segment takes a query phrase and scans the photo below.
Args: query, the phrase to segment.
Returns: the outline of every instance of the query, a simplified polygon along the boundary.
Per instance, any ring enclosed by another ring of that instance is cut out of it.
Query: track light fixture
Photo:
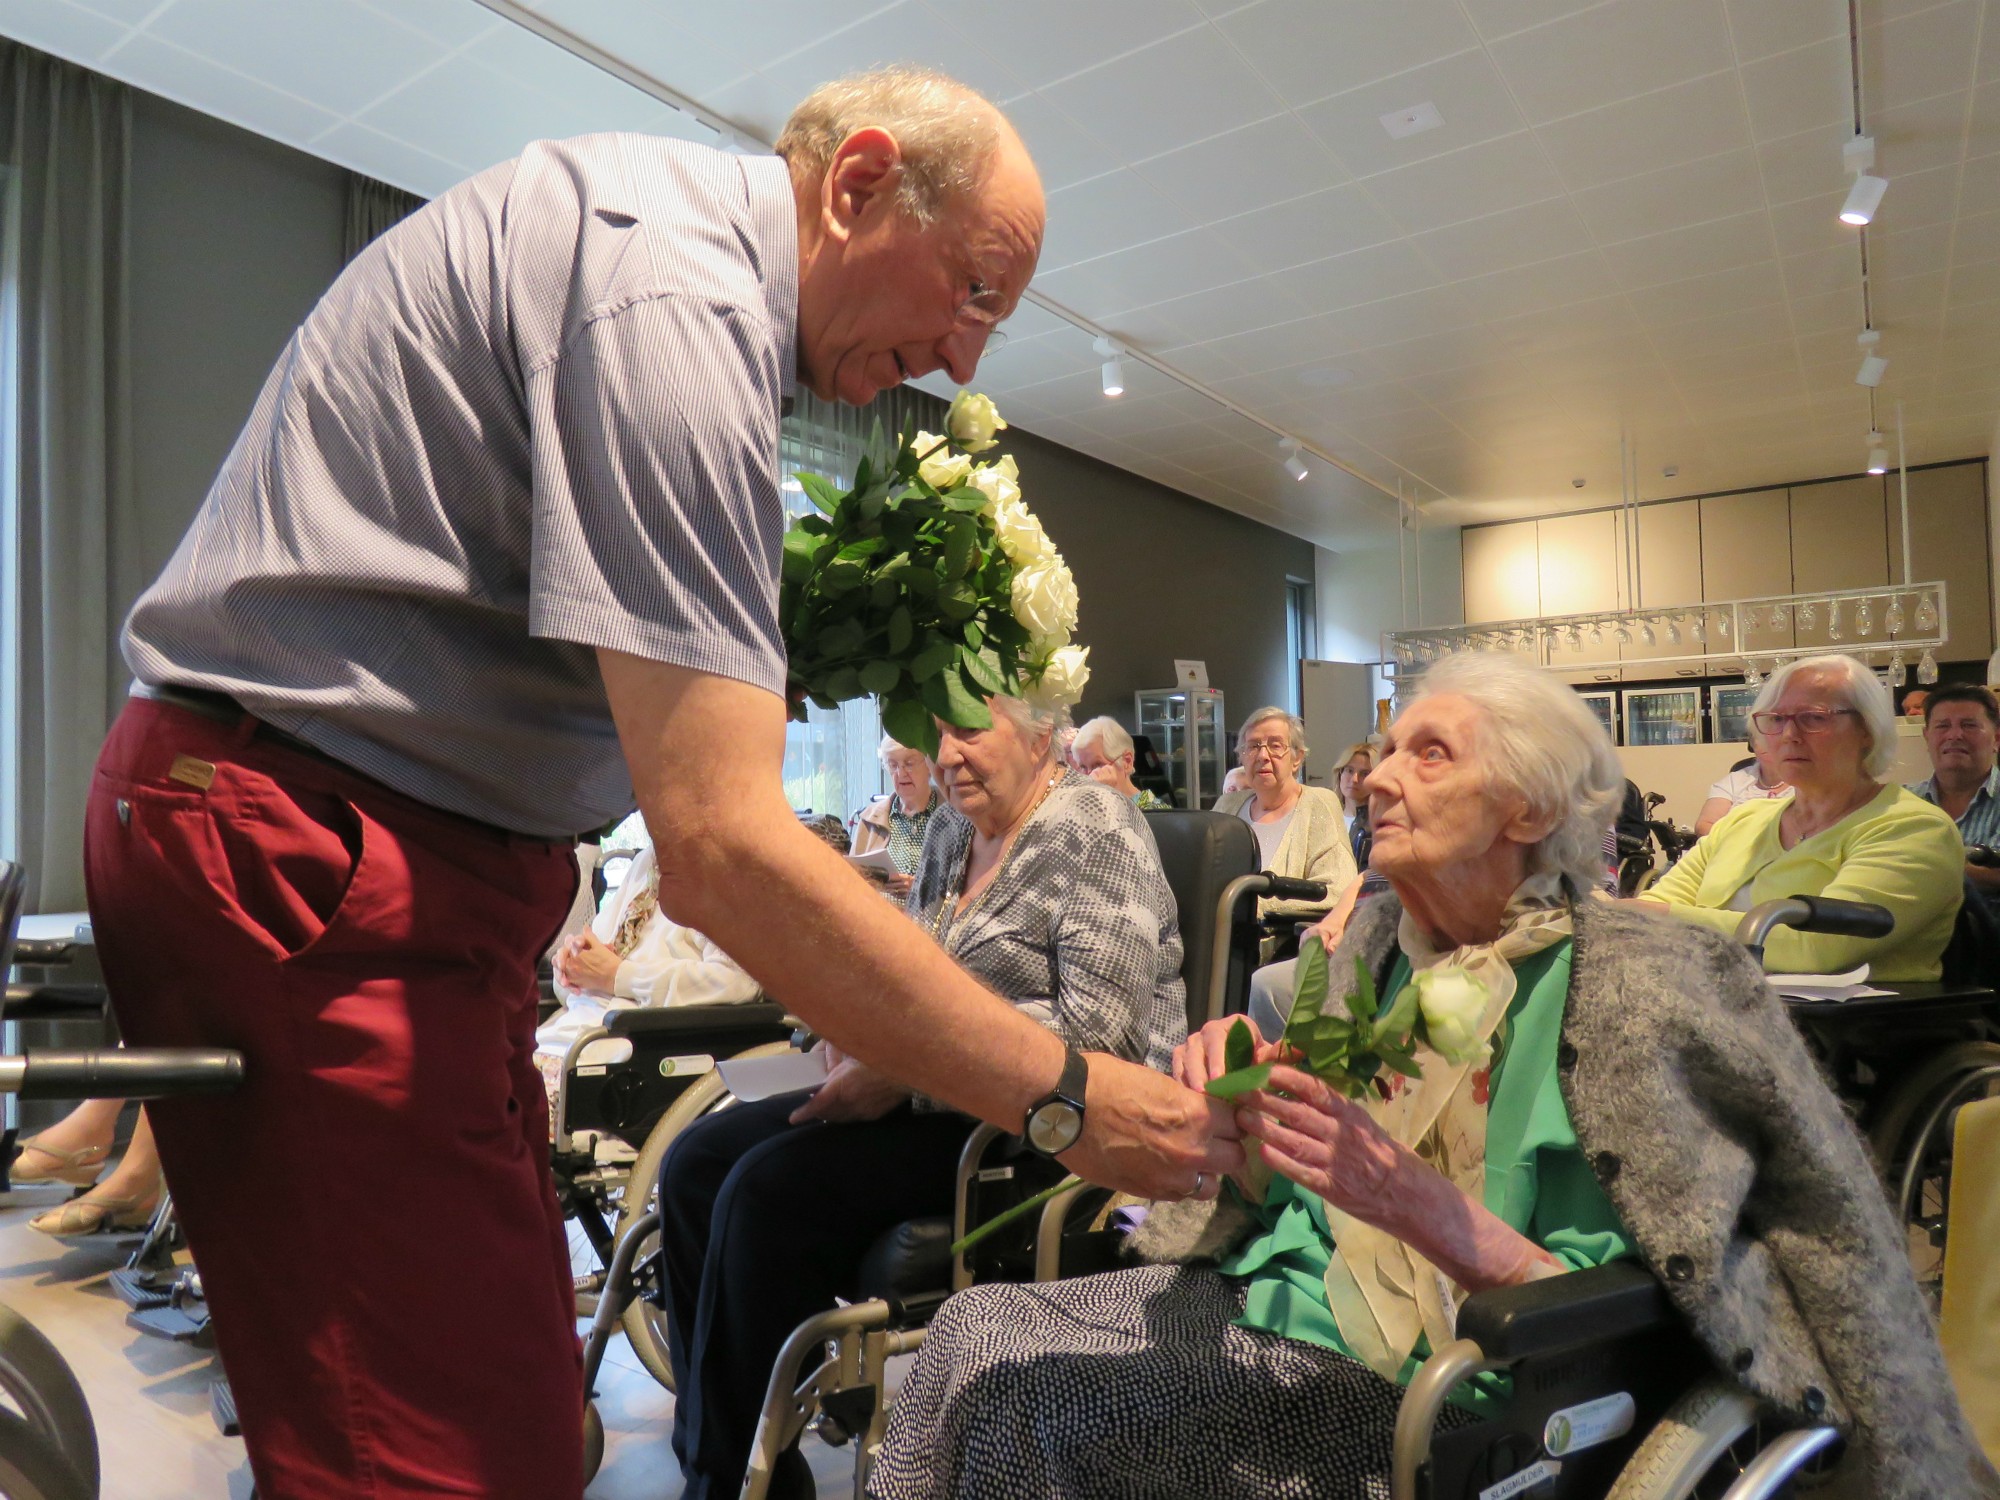
[[[1107,397],[1118,397],[1124,393],[1125,382],[1121,356],[1123,352],[1120,346],[1107,337],[1099,335],[1094,341],[1094,350],[1101,358],[1101,380],[1103,394]]]
[[[1871,388],[1879,386],[1885,373],[1888,361],[1880,351],[1880,331],[1867,327],[1857,337],[1857,344],[1861,351],[1863,358],[1855,379],[1856,384]]]
[[[1286,456],[1284,464],[1285,469],[1295,481],[1303,481],[1309,472],[1300,455],[1301,444],[1298,439],[1289,437],[1281,440],[1279,447]]]
[[[1888,184],[1885,178],[1869,174],[1874,162],[1874,141],[1872,137],[1857,135],[1843,147],[1843,163],[1855,179],[1839,216],[1842,222],[1856,226],[1864,226],[1870,223],[1882,200]]]
[[[1868,435],[1868,449],[1867,472],[1871,475],[1881,475],[1886,473],[1889,467],[1883,434],[1875,430],[1871,430]]]

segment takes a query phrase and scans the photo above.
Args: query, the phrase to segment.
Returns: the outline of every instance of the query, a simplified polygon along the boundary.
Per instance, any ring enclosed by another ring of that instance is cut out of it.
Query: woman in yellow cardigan
[[[1744,803],[1719,820],[1706,837],[1636,901],[1663,906],[1681,918],[1732,933],[1742,914],[1764,899],[1800,894],[1876,903],[1895,914],[1895,930],[1884,940],[1775,930],[1766,941],[1765,967],[1772,972],[1838,973],[1867,962],[1875,979],[1889,981],[1936,980],[1962,898],[1964,848],[1954,822],[1937,808],[1885,779],[1894,754],[1894,709],[1887,690],[1864,664],[1846,655],[1827,655],[1794,662],[1769,676],[1751,716],[1758,735],[1774,748],[1775,772],[1795,789],[1790,797]]]

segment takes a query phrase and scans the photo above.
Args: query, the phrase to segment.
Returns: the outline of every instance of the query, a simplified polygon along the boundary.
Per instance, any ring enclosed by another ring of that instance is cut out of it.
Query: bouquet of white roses
[[[780,615],[789,649],[789,680],[796,696],[827,708],[870,693],[881,699],[884,728],[899,742],[934,756],[939,744],[934,718],[968,729],[990,726],[989,695],[1026,696],[1066,705],[1076,702],[1088,677],[1087,650],[1070,644],[1079,602],[1071,572],[1023,498],[1013,458],[976,462],[1006,426],[989,398],[962,391],[948,410],[945,436],[907,430],[894,453],[865,456],[845,492],[814,473],[796,476],[819,513],[796,520],[785,534]]]

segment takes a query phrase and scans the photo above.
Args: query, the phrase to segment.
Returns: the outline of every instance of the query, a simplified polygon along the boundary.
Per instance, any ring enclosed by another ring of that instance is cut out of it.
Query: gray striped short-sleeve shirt
[[[795,379],[797,214],[784,164],[641,135],[601,135],[543,144],[456,187],[382,236],[349,265],[287,345],[185,539],[128,617],[123,651],[138,680],[226,692],[259,717],[415,799],[522,833],[558,837],[602,825],[629,811],[633,796],[592,649],[602,646],[783,691],[786,656],[775,610],[783,518],[777,456],[779,414]]]

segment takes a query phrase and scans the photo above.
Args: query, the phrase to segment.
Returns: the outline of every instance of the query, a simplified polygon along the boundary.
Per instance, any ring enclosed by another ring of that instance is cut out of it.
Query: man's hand
[[[565,940],[554,959],[555,978],[566,988],[574,992],[615,995],[615,984],[621,961],[615,951],[586,929]]]
[[[1092,1183],[1152,1199],[1214,1198],[1225,1175],[1241,1170],[1245,1160],[1234,1112],[1228,1104],[1191,1090],[1165,1074],[1093,1052],[1088,1057],[1084,1136],[1060,1158],[1072,1172]]]
[[[835,1122],[869,1121],[881,1118],[910,1097],[910,1091],[823,1041],[820,1045],[831,1069],[825,1082],[789,1117],[790,1123],[798,1124],[816,1120]]]
[[[1227,1016],[1209,1022],[1174,1050],[1171,1072],[1185,1088],[1200,1091],[1210,1081],[1227,1073],[1226,1050],[1228,1036],[1238,1022],[1250,1028],[1254,1038],[1257,1030],[1245,1016]],[[1282,1045],[1265,1043],[1258,1039],[1254,1062],[1275,1060],[1282,1051]]]

